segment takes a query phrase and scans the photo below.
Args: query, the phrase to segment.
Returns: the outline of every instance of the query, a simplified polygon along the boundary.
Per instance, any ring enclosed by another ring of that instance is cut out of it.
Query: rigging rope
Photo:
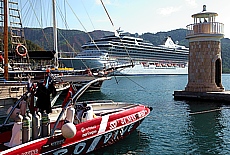
[[[131,61],[131,62],[133,66],[133,61],[128,51],[121,38],[119,34],[115,28],[114,24],[105,6],[102,0],[100,0],[105,11],[114,29],[115,35],[116,36],[118,36],[127,54]]]
[[[45,33],[43,28],[42,27],[42,23],[40,22],[39,21],[38,17],[36,13],[33,5],[32,6],[33,2],[32,4],[31,0],[28,0],[32,9],[34,13],[35,17],[36,18],[39,25],[42,29],[41,29],[46,41],[48,44],[48,46],[50,46],[50,42],[49,42],[47,37]],[[30,16],[31,16],[31,15],[30,14]]]
[[[66,18],[66,13],[65,14],[65,15],[63,14],[59,5],[58,6],[58,2],[56,2],[56,6],[58,7],[56,7],[59,13],[61,18],[64,23],[65,27],[69,29],[68,22],[67,24]],[[64,2],[64,7],[65,5],[65,0]],[[66,11],[65,9],[65,13]]]
[[[78,17],[71,6],[68,2],[67,0],[67,3],[74,15],[77,19],[79,23],[80,23],[84,30],[87,34],[89,37],[92,42],[93,40],[93,39],[89,33],[87,31],[83,24]],[[98,48],[97,46],[98,50],[101,50]]]
[[[68,2],[67,0],[66,2],[67,4],[70,8],[74,15],[77,19],[80,24],[83,28],[86,33],[92,42],[94,43],[94,41],[90,34],[89,34],[83,24],[78,17],[71,6]],[[86,63],[82,61],[82,62],[87,69],[89,69],[89,67],[85,64]],[[100,50],[96,44],[96,48],[100,51]]]
[[[94,30],[95,30],[95,28],[91,19],[88,13],[82,0],[81,1],[83,6],[85,10],[90,21],[92,25]]]

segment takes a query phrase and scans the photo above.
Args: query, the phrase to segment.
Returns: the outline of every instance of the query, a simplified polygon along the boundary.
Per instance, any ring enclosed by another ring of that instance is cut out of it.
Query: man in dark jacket
[[[51,107],[50,94],[52,94],[52,97],[55,97],[56,93],[56,87],[55,89],[54,84],[52,79],[49,75],[48,73],[47,77],[46,77],[44,82],[38,83],[38,87],[36,92],[35,95],[38,99],[37,100],[36,105],[40,112],[43,113],[44,111],[45,110],[47,114],[51,113],[52,111]]]

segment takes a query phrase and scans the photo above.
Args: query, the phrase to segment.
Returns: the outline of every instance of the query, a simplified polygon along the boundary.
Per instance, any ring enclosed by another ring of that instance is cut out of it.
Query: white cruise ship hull
[[[137,64],[133,67],[126,68],[122,68],[114,72],[114,75],[124,76],[122,75],[129,76],[147,75],[184,75],[188,74],[188,67],[186,66],[182,67],[176,66],[178,67],[172,67],[164,66],[166,67],[149,66],[145,66],[141,64]]]
[[[108,62],[99,58],[59,58],[59,61],[63,63],[65,66],[66,67],[70,68],[74,68],[74,70],[85,70],[89,68],[92,69],[101,69],[105,66],[103,65],[108,63]]]
[[[84,70],[88,69],[95,70],[104,70],[116,67],[119,67],[121,64],[117,61],[113,59],[110,59],[106,60],[102,58],[59,58],[59,61],[63,63],[65,67],[70,68],[74,68],[74,70]]]

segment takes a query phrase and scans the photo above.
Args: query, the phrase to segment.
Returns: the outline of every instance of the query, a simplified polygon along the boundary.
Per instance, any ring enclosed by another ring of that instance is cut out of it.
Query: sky
[[[193,24],[193,19],[191,16],[202,11],[204,5],[206,5],[207,11],[219,13],[216,21],[224,24],[224,38],[230,38],[230,0],[159,0],[103,0],[103,3],[109,15],[109,18],[100,0],[57,0],[57,27],[62,28],[75,29],[90,32],[94,30],[100,30],[113,31],[119,28],[127,32],[140,34],[149,32],[154,33],[168,31],[182,28],[186,29],[186,25]],[[36,3],[34,10],[45,10],[41,18],[43,22],[40,26],[45,27],[50,24],[52,20],[48,21],[48,12],[52,10],[52,6],[42,3],[48,0],[34,0],[39,3],[44,7],[41,9]],[[27,24],[36,22],[27,21]],[[24,6],[24,13],[26,10]],[[25,4],[25,0],[22,0]],[[31,4],[32,0],[29,0]],[[65,23],[63,19],[65,19]]]

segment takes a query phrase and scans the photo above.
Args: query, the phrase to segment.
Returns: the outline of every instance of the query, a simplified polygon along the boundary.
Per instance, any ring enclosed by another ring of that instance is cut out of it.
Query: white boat
[[[167,37],[162,45],[155,46],[151,43],[146,41],[141,38],[135,36],[131,36],[131,34],[127,33],[122,33],[119,30],[119,35],[113,35],[107,36],[97,40],[91,41],[93,42],[88,42],[81,47],[85,50],[80,53],[81,57],[86,57],[100,51],[101,50],[107,53],[107,59],[115,59],[118,65],[126,64],[132,60],[134,67],[126,68],[128,67],[118,69],[115,73],[117,75],[132,75],[155,74],[188,74],[188,70],[187,66],[188,60],[189,49],[184,46],[178,45],[178,43],[175,44],[172,40],[171,37]],[[73,67],[74,64],[68,63],[66,67]],[[91,64],[90,68],[95,68],[98,66],[92,66]],[[98,62],[102,61],[98,58]]]

